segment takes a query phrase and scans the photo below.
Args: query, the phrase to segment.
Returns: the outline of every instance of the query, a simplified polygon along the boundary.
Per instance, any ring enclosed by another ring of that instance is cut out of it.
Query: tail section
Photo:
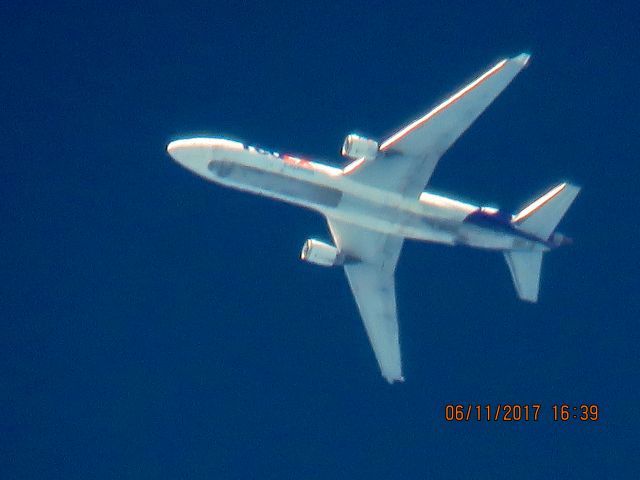
[[[565,243],[569,243],[569,239],[560,234],[554,232],[558,224],[573,202],[580,191],[579,187],[563,182],[532,202],[512,218],[512,224],[516,229],[538,238],[555,246],[559,246]],[[530,302],[537,302],[539,289],[542,262],[544,250],[511,250],[503,252],[519,299]]]
[[[513,217],[512,222],[517,229],[535,236],[544,240],[548,240],[554,231],[556,227],[580,191],[580,187],[575,186],[567,183],[562,183],[549,191],[531,203]]]
[[[510,271],[513,282],[519,298],[522,300],[530,302],[537,302],[538,296],[543,251],[522,251],[514,250],[503,252],[506,261]]]

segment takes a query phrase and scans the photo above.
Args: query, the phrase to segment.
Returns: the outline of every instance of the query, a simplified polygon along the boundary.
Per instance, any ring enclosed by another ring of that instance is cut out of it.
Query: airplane
[[[440,158],[527,64],[531,56],[523,53],[500,61],[470,83],[434,108],[381,142],[353,134],[346,136],[341,153],[349,162],[340,168],[286,154],[268,151],[224,138],[189,138],[172,141],[167,146],[168,154],[182,166],[209,181],[311,209],[325,216],[334,244],[311,238],[305,241],[300,256],[302,260],[322,266],[343,266],[383,377],[390,383],[403,380],[395,293],[394,272],[405,239],[451,245],[461,245],[503,252],[518,298],[530,302],[537,302],[543,253],[571,242],[569,238],[554,230],[581,189],[568,183],[560,183],[512,216],[494,208],[473,205],[424,190]]]

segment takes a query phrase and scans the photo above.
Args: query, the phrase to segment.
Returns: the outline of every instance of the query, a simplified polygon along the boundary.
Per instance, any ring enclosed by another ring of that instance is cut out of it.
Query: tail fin
[[[503,252],[506,261],[510,271],[519,299],[530,302],[537,302],[538,296],[541,267],[543,255],[543,251],[522,251],[515,250]]]
[[[512,218],[512,223],[515,228],[546,241],[554,235],[554,244],[559,245],[569,240],[560,234],[554,234],[555,229],[580,191],[579,187],[563,182],[532,202]],[[537,302],[538,296],[542,261],[544,250],[512,250],[502,252],[508,265],[515,288],[520,299],[531,302]]]
[[[580,187],[575,186],[567,183],[562,183],[549,191],[531,203],[513,217],[512,222],[517,229],[533,235],[541,239],[545,240],[549,239],[558,224],[580,191]]]

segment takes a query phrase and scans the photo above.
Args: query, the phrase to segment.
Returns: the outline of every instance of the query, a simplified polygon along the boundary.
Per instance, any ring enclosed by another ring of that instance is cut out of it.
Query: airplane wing
[[[328,218],[328,223],[337,248],[353,261],[347,261],[344,266],[346,274],[383,377],[390,383],[403,380],[402,373],[395,294],[394,274],[404,238],[383,234],[337,220]]]
[[[504,59],[446,100],[421,117],[404,127],[381,143],[379,149],[382,155],[372,162],[361,162],[360,166],[350,170],[349,174],[360,182],[402,194],[409,197],[417,197],[423,190],[430,178],[439,159],[476,119],[504,89],[529,61],[529,54],[521,54],[511,59]]]

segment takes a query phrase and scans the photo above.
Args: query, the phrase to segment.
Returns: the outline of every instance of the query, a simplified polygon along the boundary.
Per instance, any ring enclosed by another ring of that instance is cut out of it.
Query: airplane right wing
[[[336,246],[352,260],[345,263],[344,269],[383,377],[390,383],[403,380],[402,374],[398,324],[397,319],[394,275],[395,269],[403,243],[403,238],[376,232],[351,224],[329,218],[328,223]]]
[[[521,54],[513,58],[502,60],[476,79],[423,116],[401,129],[381,143],[379,149],[379,158],[370,162],[357,160],[345,168],[345,173],[362,183],[395,192],[414,198],[420,194],[429,180],[440,158],[450,147],[506,87],[528,62],[529,54]]]

